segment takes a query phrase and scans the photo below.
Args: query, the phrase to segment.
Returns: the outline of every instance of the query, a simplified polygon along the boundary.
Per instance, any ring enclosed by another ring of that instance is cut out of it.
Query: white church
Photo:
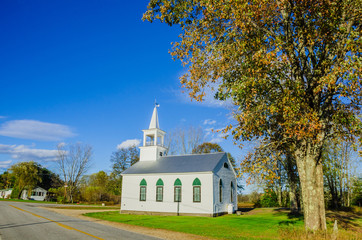
[[[171,156],[166,156],[166,149],[164,145],[164,137],[166,132],[160,129],[158,119],[157,106],[154,107],[149,129],[144,130],[143,144],[140,148],[140,160],[122,173],[123,179],[122,184],[121,213],[130,214],[173,215],[207,216],[211,217],[233,212],[237,210],[236,175],[226,153],[222,152],[205,154],[198,154]]]

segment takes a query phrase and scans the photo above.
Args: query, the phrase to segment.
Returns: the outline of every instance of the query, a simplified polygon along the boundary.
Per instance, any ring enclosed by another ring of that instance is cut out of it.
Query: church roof
[[[227,155],[223,152],[217,152],[219,153],[198,154],[162,157],[155,161],[140,161],[124,171],[121,175],[130,174],[144,174],[167,173],[176,173],[199,172],[212,172],[216,167],[221,160],[227,160]]]

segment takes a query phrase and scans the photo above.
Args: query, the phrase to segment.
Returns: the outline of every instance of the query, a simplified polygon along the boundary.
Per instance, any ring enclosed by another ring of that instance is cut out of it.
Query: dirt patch
[[[263,208],[255,208],[251,209],[248,209],[242,210],[242,214],[245,215],[254,215],[262,213],[272,212],[275,209],[269,208],[271,209]]]
[[[106,221],[106,220],[97,219],[85,216],[82,215],[82,214],[94,212],[103,212],[106,210],[92,210],[86,209],[88,210],[80,209],[63,209],[47,207],[42,207],[42,208],[62,214],[67,216],[74,217],[93,222],[114,227],[124,230],[138,233],[146,235],[168,240],[211,240],[214,238],[210,238],[191,234],[177,232],[161,229],[156,229],[138,226],[130,225],[122,223]]]

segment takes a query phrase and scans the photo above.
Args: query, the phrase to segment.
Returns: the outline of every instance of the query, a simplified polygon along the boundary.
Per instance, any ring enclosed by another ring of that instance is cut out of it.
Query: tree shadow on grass
[[[362,218],[362,214],[344,211],[326,211],[326,219],[329,224],[333,224],[336,219],[337,221],[338,227],[341,228],[348,230],[352,230],[360,232],[362,232],[362,228],[361,226],[357,221],[357,220]],[[276,216],[287,215],[290,220],[280,221],[279,224],[281,226],[295,225],[298,221],[303,221],[304,217],[303,213],[299,212],[294,213],[290,212],[290,209],[284,208],[278,208],[273,211]]]
[[[356,222],[357,220],[362,218],[362,214],[344,211],[327,211],[326,214],[327,221],[331,221],[333,224],[336,219],[339,228],[349,229],[351,230],[355,230],[359,232],[362,232],[362,226]]]
[[[243,213],[249,212],[253,210],[254,209],[256,208],[238,208],[238,211],[241,211]]]
[[[297,224],[298,220],[287,220],[283,221],[279,221],[279,226],[293,226]]]
[[[298,222],[303,221],[304,217],[302,213],[298,212],[291,212],[289,208],[277,208],[279,209],[274,209],[273,214],[273,215],[280,216],[287,216],[289,220],[284,220],[278,222],[279,226],[295,226]]]

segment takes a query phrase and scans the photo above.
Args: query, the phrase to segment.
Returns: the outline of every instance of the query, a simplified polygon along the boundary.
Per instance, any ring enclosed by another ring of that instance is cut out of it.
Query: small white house
[[[23,190],[21,194],[21,199],[27,200],[28,199],[39,201],[44,201],[45,198],[47,194],[47,190],[44,189],[40,187],[37,187],[32,190],[30,198],[28,195],[28,190]]]
[[[186,215],[205,216],[216,216],[234,212],[237,208],[236,179],[236,175],[226,153],[194,154],[190,155],[170,156],[165,156],[166,149],[164,146],[164,140],[165,132],[160,129],[158,121],[157,109],[155,106],[149,128],[150,129],[144,130],[143,146],[140,147],[140,161],[135,164],[123,172],[121,207],[121,213],[136,214]]]
[[[12,191],[12,189],[4,189],[0,190],[0,198],[1,198],[5,199],[10,198]]]

